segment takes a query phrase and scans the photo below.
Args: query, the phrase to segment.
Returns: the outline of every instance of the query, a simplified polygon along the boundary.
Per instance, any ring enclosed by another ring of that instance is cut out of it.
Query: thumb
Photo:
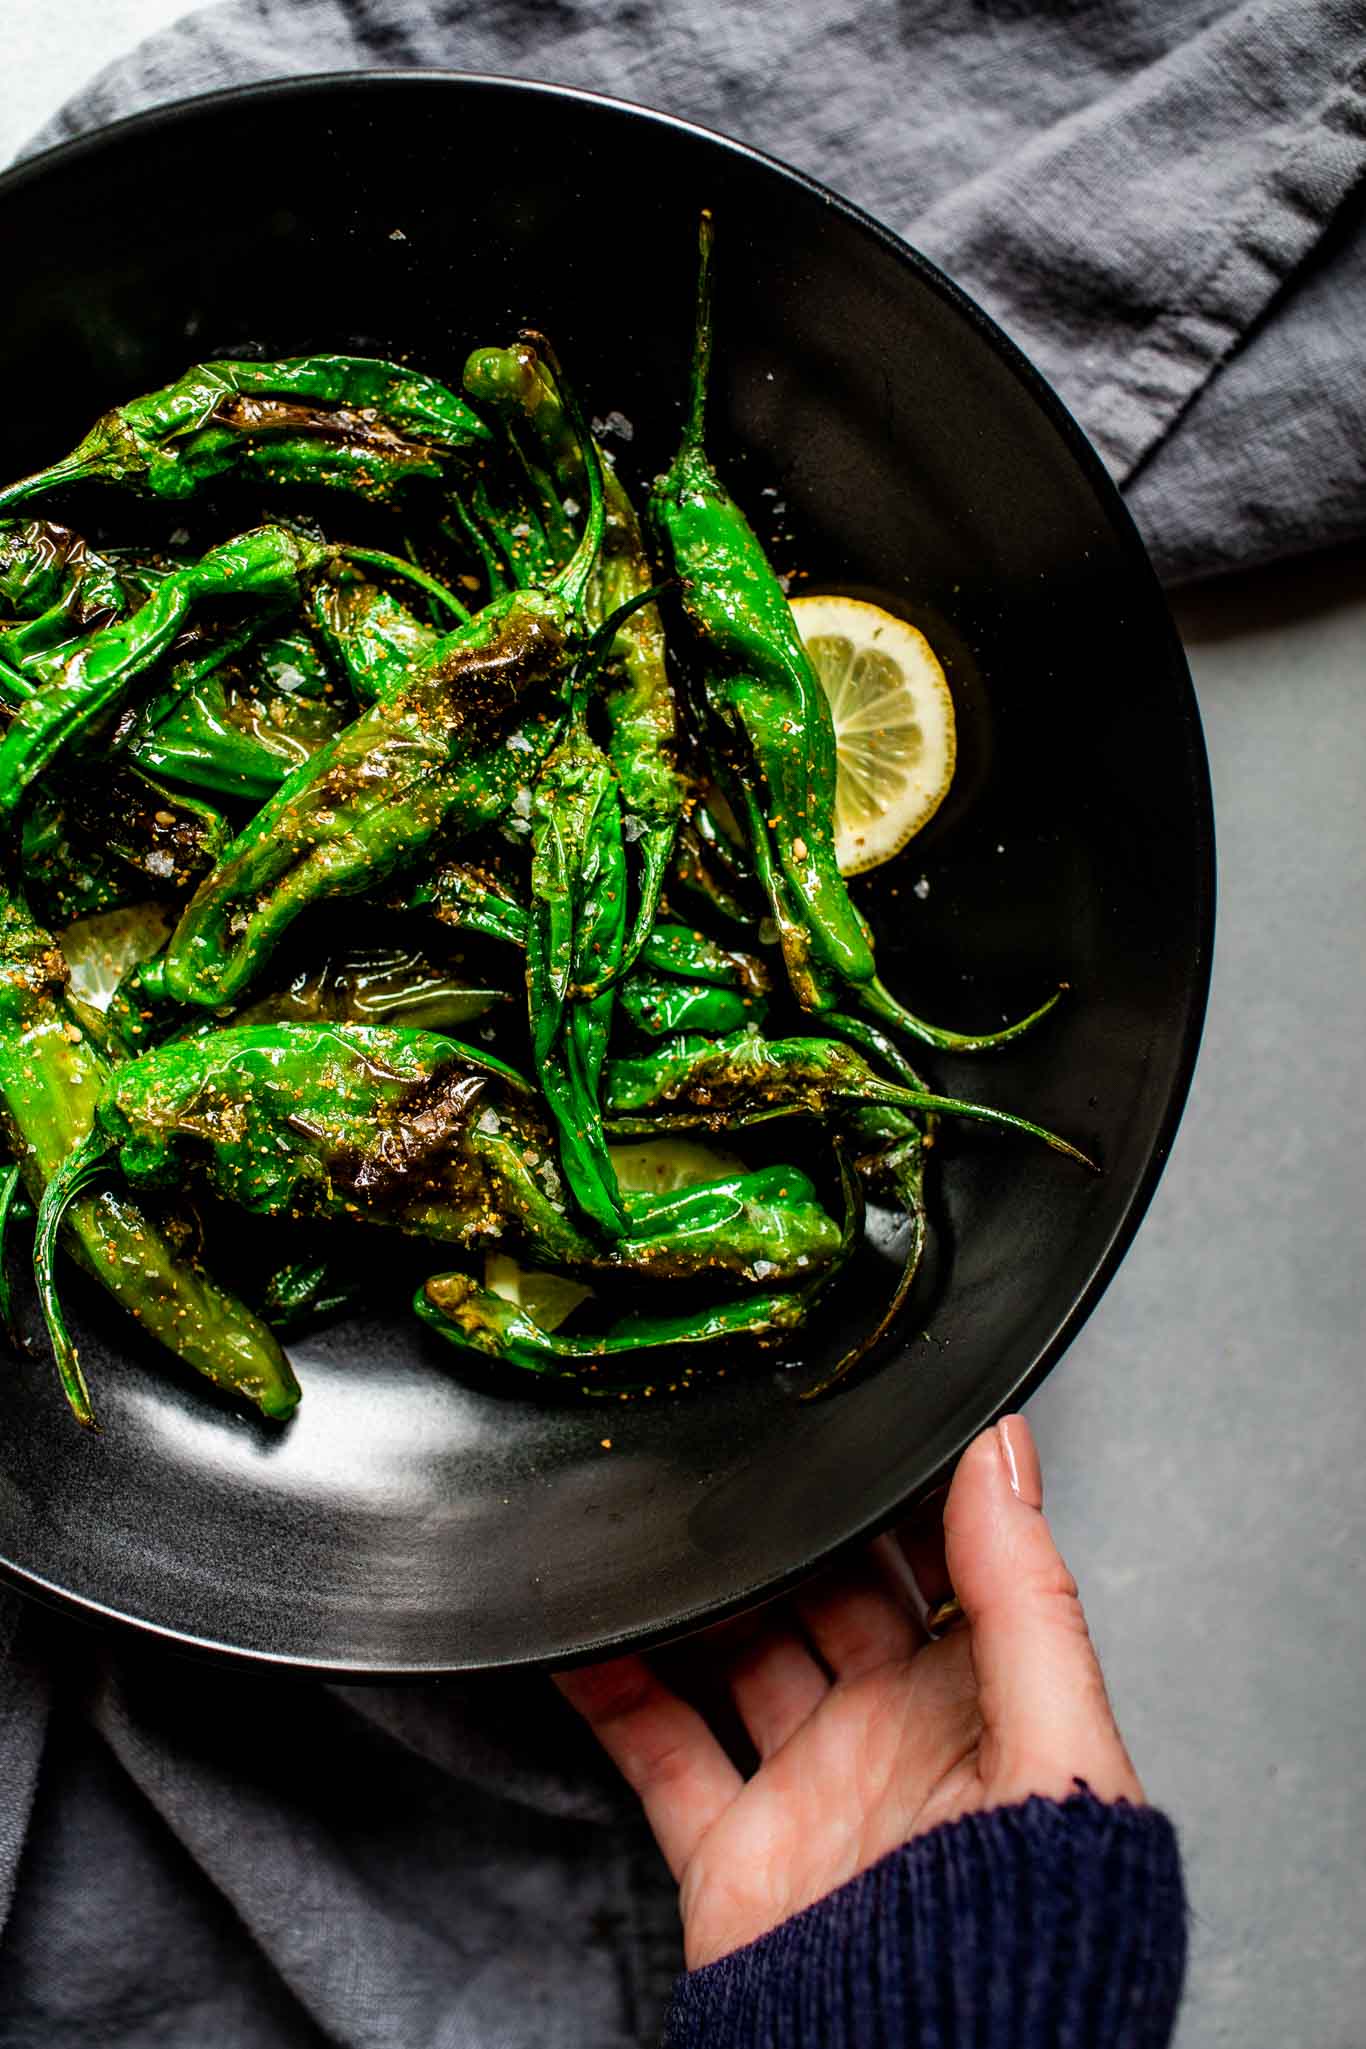
[[[1082,1778],[1098,1798],[1142,1801],[1144,1795],[1115,1723],[1074,1581],[1059,1553],[1042,1510],[1042,1474],[1032,1433],[1022,1417],[1012,1415],[976,1439],[961,1459],[944,1508],[945,1554],[950,1578],[968,1623],[983,1726],[981,1771],[991,1802],[1003,1805],[1035,1795],[1065,1798]]]

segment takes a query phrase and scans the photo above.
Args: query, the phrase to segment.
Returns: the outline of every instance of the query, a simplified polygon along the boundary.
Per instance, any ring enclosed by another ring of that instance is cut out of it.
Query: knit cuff
[[[666,2028],[665,2049],[937,2049],[988,2043],[996,2049],[1164,2049],[1174,2025],[1185,1963],[1186,1909],[1176,1836],[1166,1817],[1149,1807],[1100,1803],[1085,1789],[1061,1803],[1039,1798],[935,1828],[755,1942],[678,1980]]]

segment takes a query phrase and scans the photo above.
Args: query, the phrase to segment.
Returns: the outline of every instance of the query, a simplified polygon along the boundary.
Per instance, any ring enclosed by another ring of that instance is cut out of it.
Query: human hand
[[[741,1947],[858,1874],[898,1846],[946,1821],[1039,1795],[1063,1799],[1083,1780],[1100,1800],[1144,1798],[1114,1721],[1075,1585],[1041,1513],[1042,1480],[1033,1437],[1022,1417],[1010,1417],[973,1441],[957,1468],[943,1511],[942,1584],[934,1587],[936,1558],[917,1558],[917,1577],[930,1599],[952,1583],[966,1622],[936,1642],[927,1642],[903,1583],[898,1587],[886,1539],[859,1562],[826,1573],[763,1612],[738,1651],[732,1624],[716,1633],[726,1688],[759,1758],[746,1779],[706,1719],[638,1656],[557,1675],[557,1685],[585,1718],[638,1796],[679,1888],[686,1960],[693,1970]],[[687,1648],[706,1659],[708,1638]]]

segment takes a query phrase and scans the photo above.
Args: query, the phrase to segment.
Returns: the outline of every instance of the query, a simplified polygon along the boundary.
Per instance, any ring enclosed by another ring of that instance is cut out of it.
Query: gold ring
[[[951,1594],[927,1611],[924,1625],[930,1640],[937,1640],[951,1632],[956,1627],[967,1622],[967,1618],[956,1595]]]

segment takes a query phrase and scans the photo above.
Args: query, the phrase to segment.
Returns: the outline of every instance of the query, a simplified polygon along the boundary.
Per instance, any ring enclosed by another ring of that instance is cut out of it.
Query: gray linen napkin
[[[38,138],[46,144],[164,99],[254,78],[373,65],[428,65],[554,78],[662,106],[762,146],[830,182],[924,249],[992,311],[1061,392],[1112,467],[1165,578],[1174,582],[1366,532],[1366,240],[1361,233],[1366,156],[1366,13],[1339,0],[786,0],[738,8],[715,0],[236,0],[187,19],[107,71]],[[655,2040],[678,1952],[668,1885],[625,1798],[546,1682],[493,1680],[425,1689],[334,1688],[214,1670],[105,1640],[0,1594],[0,2002],[0,2041],[8,2048],[314,2049],[618,2049]]]

